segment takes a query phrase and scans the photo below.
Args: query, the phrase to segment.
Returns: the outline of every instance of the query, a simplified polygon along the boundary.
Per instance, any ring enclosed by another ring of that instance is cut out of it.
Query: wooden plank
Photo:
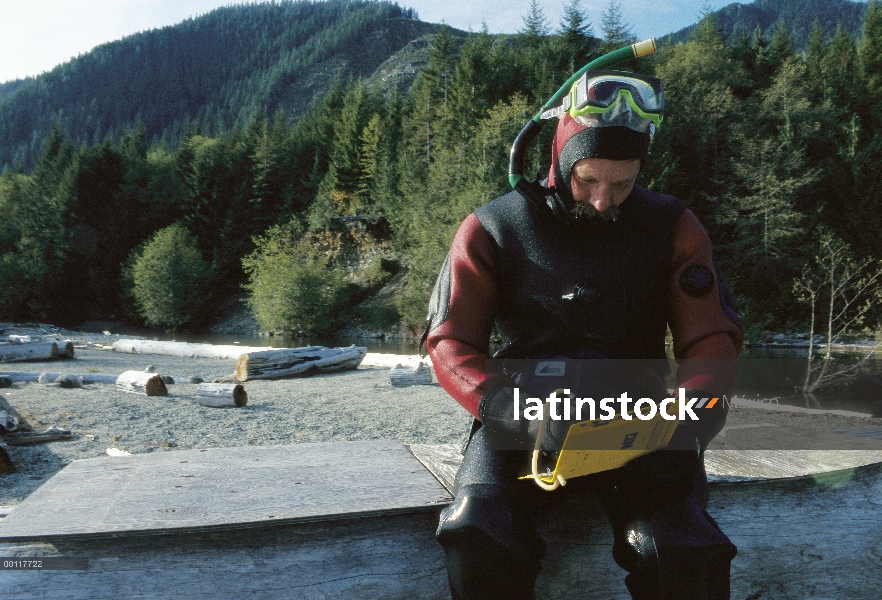
[[[224,599],[275,600],[360,599],[448,600],[446,564],[440,547],[433,538],[438,518],[437,511],[323,523],[312,523],[209,534],[203,533],[115,537],[98,540],[59,540],[52,543],[0,544],[0,556],[35,556],[58,555],[89,558],[88,571],[0,571],[0,600],[91,599],[156,599],[207,600]]]
[[[882,440],[842,435],[835,433],[817,431],[768,423],[758,423],[727,426],[712,440],[708,447],[712,449],[727,450],[882,450]]]
[[[873,466],[795,480],[780,480],[744,485],[727,485],[712,491],[710,512],[740,551],[732,567],[733,598],[815,598],[877,600],[882,587],[882,467]]]
[[[421,464],[428,469],[445,488],[452,493],[454,488],[455,477],[463,459],[460,445],[447,444],[441,445],[409,444],[408,448]]]
[[[708,450],[705,454],[705,463],[710,481],[741,482],[804,477],[808,477],[864,467],[882,462],[882,451],[876,450]]]
[[[119,533],[159,533],[173,531],[226,530],[270,523],[276,524],[435,509],[451,500],[449,493],[417,462],[404,446],[392,440],[265,446],[160,452],[116,458],[105,457],[73,461],[22,502],[14,513],[0,522],[0,540],[26,540]]]
[[[57,440],[67,440],[71,439],[72,435],[70,430],[66,430],[56,427],[50,427],[42,432],[22,431],[18,431],[7,433],[3,436],[3,440],[7,445],[18,446]]]
[[[55,555],[89,558],[89,571],[3,571],[0,600],[23,600],[51,598],[186,598],[313,599],[317,598],[448,599],[445,564],[440,546],[433,540],[438,510],[426,513],[226,531],[154,536],[113,536],[95,540],[59,539],[49,543],[0,543],[0,555],[24,557]],[[740,550],[732,565],[732,599],[816,598],[878,600],[882,577],[882,467],[872,466],[826,479],[779,480],[745,484],[719,484],[711,487],[709,511]],[[537,584],[536,598],[560,599],[579,598],[630,599],[623,582],[625,573],[613,562],[611,531],[594,498],[568,486],[555,492],[563,501],[537,518],[548,549]]]
[[[705,452],[705,465],[709,480],[713,482],[742,482],[804,477],[858,468],[882,462],[882,451],[878,450],[711,450]],[[452,493],[456,473],[463,458],[457,445],[433,445],[411,444],[409,448],[413,455]]]

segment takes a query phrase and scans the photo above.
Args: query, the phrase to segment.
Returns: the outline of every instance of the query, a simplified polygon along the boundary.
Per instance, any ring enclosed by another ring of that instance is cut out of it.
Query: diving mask
[[[651,135],[661,122],[664,106],[663,85],[660,79],[631,73],[614,71],[587,71],[572,86],[562,105],[542,113],[542,119],[557,118],[566,113],[585,126],[592,127],[624,126],[635,131],[644,132],[649,127]]]

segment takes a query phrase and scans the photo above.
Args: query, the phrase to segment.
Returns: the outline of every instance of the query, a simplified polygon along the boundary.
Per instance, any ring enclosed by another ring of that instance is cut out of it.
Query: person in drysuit
[[[634,600],[729,599],[729,567],[737,549],[706,512],[706,480],[702,452],[723,426],[728,405],[721,401],[697,423],[683,423],[676,429],[677,448],[649,453],[617,469],[578,479],[559,492],[545,493],[529,481],[519,481],[533,443],[530,420],[513,420],[514,387],[528,384],[529,372],[498,368],[499,361],[554,358],[572,362],[578,372],[593,373],[608,360],[633,365],[630,384],[652,399],[669,395],[664,385],[666,330],[672,332],[677,384],[690,397],[722,396],[734,379],[734,365],[743,341],[734,299],[713,258],[709,238],[694,214],[675,198],[634,185],[664,107],[661,80],[623,72],[589,71],[577,82],[561,107],[542,204],[513,191],[479,208],[461,223],[432,294],[425,341],[440,385],[476,419],[455,484],[455,502],[443,511],[436,536],[447,556],[450,588],[454,599],[532,598],[545,546],[536,529],[536,519],[549,496],[589,489],[597,495],[614,530],[613,559],[628,573],[624,581]],[[490,359],[489,340],[495,326],[505,345]],[[586,382],[589,394],[609,391],[609,381]]]

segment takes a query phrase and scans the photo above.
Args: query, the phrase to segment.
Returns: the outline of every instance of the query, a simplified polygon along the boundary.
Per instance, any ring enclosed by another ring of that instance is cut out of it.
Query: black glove
[[[495,445],[502,449],[531,449],[535,438],[531,436],[531,425],[536,422],[524,419],[524,410],[526,406],[524,390],[519,390],[518,414],[520,419],[514,419],[515,410],[514,382],[503,384],[493,388],[484,395],[479,406],[479,418],[490,433]]]
[[[712,407],[692,408],[699,420],[688,419],[679,422],[668,448],[672,449],[689,450],[695,449],[696,443],[702,452],[709,443],[724,427],[728,411],[728,403],[720,396]],[[684,395],[688,403],[693,398],[698,398],[700,403],[703,398],[714,398],[715,396],[702,390],[686,389]]]

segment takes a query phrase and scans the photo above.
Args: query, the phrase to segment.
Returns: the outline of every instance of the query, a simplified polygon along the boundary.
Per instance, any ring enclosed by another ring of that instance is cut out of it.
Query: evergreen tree
[[[882,6],[878,0],[870,0],[868,6],[861,37],[857,46],[857,59],[867,99],[871,99],[866,106],[869,119],[877,127],[882,123],[882,119],[879,115],[882,110]]]
[[[593,32],[592,25],[585,17],[582,6],[582,0],[571,0],[563,6],[565,7],[560,25],[560,41],[563,51],[569,58],[568,70],[574,71],[586,62],[591,49],[591,44]]]
[[[54,317],[54,299],[49,294],[57,280],[58,272],[68,250],[65,243],[64,204],[59,198],[43,194],[33,177],[18,173],[0,177],[0,214],[4,215],[0,223],[0,314],[9,319],[24,320],[35,318],[50,319]]]
[[[809,38],[806,56],[807,76],[808,76],[813,100],[818,101],[824,98],[825,85],[823,79],[823,68],[822,64],[828,50],[829,41],[818,20],[813,23],[813,27]]]
[[[442,27],[434,37],[427,66],[419,75],[414,84],[410,99],[412,109],[405,124],[407,140],[406,154],[402,156],[406,160],[407,180],[414,182],[424,182],[428,174],[428,168],[434,157],[435,149],[445,144],[447,134],[451,131],[450,127],[452,115],[448,103],[451,99],[451,80],[455,69],[451,38],[447,27]]]
[[[478,120],[484,117],[488,108],[493,100],[492,92],[495,88],[495,80],[490,57],[493,42],[485,27],[479,34],[470,36],[463,45],[455,69],[455,74],[452,90],[452,105],[451,110],[456,120],[456,129],[461,139],[467,139]]]
[[[824,98],[835,108],[850,112],[854,107],[857,100],[860,79],[858,74],[857,61],[857,54],[854,39],[840,26],[829,44],[821,61],[821,79],[824,84]]]
[[[70,165],[74,152],[72,143],[59,124],[55,123],[51,127],[49,132],[43,144],[42,152],[37,158],[33,172],[36,183],[44,193],[52,195],[56,193],[66,171]]]
[[[522,17],[523,23],[523,27],[519,32],[521,36],[521,42],[528,47],[538,47],[549,33],[550,27],[546,16],[538,1],[539,0],[531,0],[529,9],[527,14]]]
[[[707,14],[698,26],[696,40],[669,48],[658,60],[657,75],[665,81],[666,117],[652,143],[652,159],[648,162],[645,174],[652,188],[675,195],[686,203],[713,234],[717,233],[714,229],[716,203],[709,199],[722,195],[730,167],[732,126],[738,121],[743,110],[742,100],[735,95],[735,90],[748,85],[746,72],[731,56],[723,43],[713,15]]]
[[[630,24],[625,21],[621,8],[621,3],[616,0],[611,0],[602,15],[601,22],[601,29],[602,39],[599,50],[601,54],[606,53],[637,41]]]

